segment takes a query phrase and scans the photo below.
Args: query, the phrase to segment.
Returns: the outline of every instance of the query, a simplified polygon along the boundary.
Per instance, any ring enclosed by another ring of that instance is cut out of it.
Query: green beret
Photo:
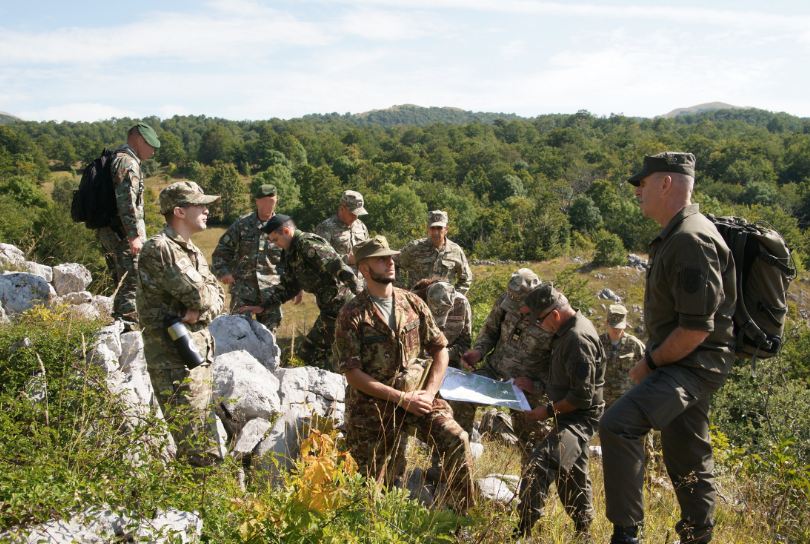
[[[160,148],[160,142],[158,138],[156,133],[152,127],[147,124],[143,122],[139,122],[136,126],[137,130],[146,142],[149,145],[153,148],[156,149]]]
[[[263,184],[255,186],[253,193],[254,199],[262,198],[268,196],[275,196],[277,193],[277,189],[275,185],[271,184]]]

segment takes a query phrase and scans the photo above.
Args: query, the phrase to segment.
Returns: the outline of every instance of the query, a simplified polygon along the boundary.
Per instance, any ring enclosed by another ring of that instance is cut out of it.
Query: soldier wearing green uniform
[[[626,319],[627,310],[622,304],[613,304],[609,306],[606,321],[608,330],[599,336],[606,354],[606,362],[604,396],[606,408],[611,406],[615,401],[635,385],[630,378],[629,371],[643,354],[645,349],[644,343],[634,336],[626,332],[627,323]]]
[[[148,160],[161,145],[154,130],[145,123],[139,123],[129,129],[127,137],[127,143],[114,150],[111,162],[111,170],[117,210],[117,216],[110,226],[97,229],[96,234],[103,250],[108,268],[117,286],[117,292],[114,298],[112,316],[124,322],[126,329],[130,329],[139,321],[136,308],[137,258],[146,239],[143,196],[144,190],[144,182],[141,167],[141,161]]]
[[[144,352],[151,381],[159,404],[168,423],[180,428],[172,428],[179,455],[196,465],[206,465],[220,458],[219,449],[216,445],[216,427],[212,404],[212,375],[210,367],[214,357],[214,342],[207,326],[223,310],[224,294],[217,280],[209,270],[204,256],[191,240],[191,235],[206,228],[209,204],[218,200],[219,196],[205,195],[198,185],[192,182],[177,182],[163,189],[159,195],[160,209],[167,221],[163,231],[149,239],[144,245],[139,258],[137,300],[144,344]],[[190,333],[191,339],[203,362],[190,370],[167,333],[167,318],[181,318]]]
[[[664,462],[681,509],[681,515],[676,527],[681,543],[705,544],[712,538],[716,497],[708,414],[712,394],[724,383],[734,358],[733,314],[736,302],[736,283],[734,263],[728,247],[714,226],[690,200],[694,187],[695,159],[691,153],[667,152],[645,157],[642,170],[627,181],[636,186],[636,193],[643,215],[656,221],[663,229],[651,244],[644,303],[644,316],[649,338],[645,355],[638,360],[629,373],[637,385],[614,403],[601,420],[599,432],[602,443],[607,517],[614,525],[612,544],[636,544],[643,520],[644,445],[641,439],[652,429],[660,429]]]
[[[269,237],[270,242],[283,249],[280,267],[280,283],[265,290],[262,295],[262,306],[245,306],[236,310],[240,312],[250,311],[259,315],[267,309],[290,300],[301,290],[314,294],[320,313],[312,328],[296,350],[296,355],[308,365],[331,369],[335,321],[340,309],[359,289],[358,280],[354,273],[342,260],[328,242],[319,236],[298,230],[290,217],[278,213],[261,228]]]
[[[355,260],[366,282],[364,291],[344,306],[339,315],[335,341],[336,367],[347,379],[345,428],[348,448],[362,470],[371,477],[391,484],[404,474],[404,461],[399,454],[412,429],[444,458],[442,478],[447,485],[449,504],[458,511],[465,511],[473,502],[472,462],[467,433],[453,420],[452,411],[446,401],[436,397],[448,363],[445,337],[437,327],[426,304],[413,293],[394,287],[395,269],[393,258],[398,252],[390,250],[384,237],[376,236],[354,247]],[[426,352],[430,354],[431,362],[419,357]]]
[[[545,389],[549,399],[548,403],[522,415],[528,421],[551,420],[552,428],[546,437],[534,444],[529,465],[523,473],[520,485],[520,518],[519,533],[526,536],[530,535],[533,525],[541,517],[551,483],[556,483],[557,491],[567,513],[574,520],[576,536],[581,541],[590,541],[590,525],[594,516],[591,485],[588,468],[589,441],[594,434],[604,407],[602,396],[605,370],[605,357],[597,331],[591,322],[578,311],[571,307],[565,296],[548,284],[543,284],[526,297],[525,301],[537,326],[553,335],[551,362]]]
[[[253,188],[256,210],[237,219],[221,237],[212,255],[212,270],[221,282],[230,286],[231,301],[230,305],[231,313],[243,306],[262,305],[261,294],[263,290],[280,283],[280,278],[277,268],[281,260],[282,249],[270,243],[268,236],[259,229],[275,214],[278,198],[276,187],[271,184],[258,184]],[[281,305],[267,306],[265,311],[257,315],[257,319],[273,332],[278,326],[282,318]]]
[[[426,300],[435,322],[446,338],[449,358],[449,365],[455,368],[460,368],[461,356],[470,348],[471,342],[472,313],[470,304],[467,298],[456,290],[451,284],[441,281],[436,281],[428,287],[426,293]]]
[[[359,242],[368,239],[369,235],[367,227],[359,217],[367,215],[362,194],[352,190],[345,190],[341,197],[337,214],[325,220],[316,227],[315,233],[329,242],[335,250],[343,259],[346,264],[354,265],[352,258],[352,249]]]
[[[400,275],[399,284],[410,287],[414,285],[420,280],[426,278],[434,278],[450,282],[461,294],[466,294],[472,282],[472,273],[463,250],[460,246],[446,237],[447,233],[448,216],[446,212],[439,210],[435,210],[428,213],[428,237],[410,242],[403,248],[397,259],[398,271]]]

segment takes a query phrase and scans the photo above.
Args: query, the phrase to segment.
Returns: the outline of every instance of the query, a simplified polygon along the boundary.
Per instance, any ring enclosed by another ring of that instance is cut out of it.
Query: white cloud
[[[84,102],[86,103],[73,103],[63,104],[32,110],[23,111],[16,115],[22,119],[40,121],[48,120],[63,121],[94,121],[112,118],[133,117],[140,117],[134,110],[120,108],[107,104]]]

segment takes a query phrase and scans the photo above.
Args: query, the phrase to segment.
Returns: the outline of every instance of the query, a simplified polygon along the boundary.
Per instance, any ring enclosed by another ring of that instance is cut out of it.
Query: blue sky
[[[139,0],[131,3],[0,0],[0,110],[29,120],[92,120],[126,116],[202,114],[233,119],[291,118],[309,113],[360,112],[406,103],[428,106],[452,106],[475,111],[500,111],[532,116],[544,113],[572,113],[583,108],[599,115],[655,116],[679,108],[713,100],[810,117],[810,1],[718,1],[644,2],[497,0],[312,0],[286,1],[236,0],[168,1]]]

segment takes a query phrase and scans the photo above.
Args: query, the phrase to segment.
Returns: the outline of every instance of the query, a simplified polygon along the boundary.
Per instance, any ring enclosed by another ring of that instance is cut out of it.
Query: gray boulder
[[[123,331],[123,322],[117,321],[110,325],[99,330],[96,335],[95,340],[87,355],[89,362],[96,364],[104,368],[108,373],[119,369],[119,358],[122,354],[121,335]]]
[[[30,273],[21,272],[0,275],[0,302],[8,315],[17,314],[29,309],[38,304],[49,305],[56,294],[51,285],[41,277]]]
[[[599,299],[611,300],[617,303],[621,303],[622,299],[614,292],[608,288],[602,288],[597,295]]]
[[[30,273],[40,276],[48,282],[52,282],[53,276],[53,272],[52,267],[45,265],[40,264],[32,261],[27,261],[22,264],[21,268]]]
[[[80,320],[95,320],[100,318],[101,316],[97,307],[91,303],[78,304],[80,305],[70,306],[68,309],[68,313],[72,318]]]
[[[280,383],[279,394],[281,402],[285,409],[291,406],[301,406],[321,416],[327,416],[337,420],[340,424],[343,420],[346,382],[343,375],[310,366],[291,368],[280,368],[274,372]]]
[[[135,542],[149,542],[157,544],[179,543],[186,544],[199,542],[202,533],[203,519],[195,512],[189,512],[173,509],[159,510],[152,520],[142,522],[134,538]]]
[[[310,413],[302,407],[293,407],[276,420],[269,432],[254,450],[254,465],[257,470],[265,471],[270,476],[270,481],[276,484],[281,484],[280,471],[290,469],[300,453],[300,443],[303,438],[304,427],[311,421]]]
[[[484,445],[479,442],[470,442],[470,447],[471,453],[473,460],[477,461],[483,454],[484,450]]]
[[[93,294],[88,291],[79,291],[75,292],[72,292],[56,298],[54,302],[63,304],[76,305],[91,303],[93,302]]]
[[[101,295],[94,295],[91,302],[95,307],[100,317],[105,319],[110,318],[112,313],[113,307],[113,301],[112,297],[105,296]]]
[[[244,425],[250,420],[257,417],[270,420],[281,411],[281,403],[278,395],[279,383],[277,378],[248,352],[240,350],[217,356],[213,365],[214,393],[217,398],[217,403],[224,413],[225,423],[231,433],[238,435]]]
[[[68,293],[84,291],[92,281],[92,276],[88,269],[82,265],[77,263],[65,263],[53,267],[53,285],[56,292],[60,296]]]
[[[26,260],[24,252],[12,244],[0,243],[0,269],[6,269],[17,270],[22,268]]]
[[[259,418],[254,418],[247,422],[242,429],[230,454],[239,459],[251,454],[259,443],[262,441],[271,427],[271,423],[265,419]]]
[[[1,302],[0,305],[0,324],[8,323],[10,321],[8,317],[2,304]]]
[[[209,329],[215,340],[215,352],[217,356],[240,350],[246,351],[268,369],[272,371],[276,370],[280,364],[280,350],[277,345],[273,333],[258,321],[235,315],[225,315],[217,318],[210,324]]]
[[[477,480],[477,485],[481,496],[485,499],[504,504],[508,504],[515,500],[519,481],[519,477],[510,475],[495,474],[491,474],[486,477]]]

